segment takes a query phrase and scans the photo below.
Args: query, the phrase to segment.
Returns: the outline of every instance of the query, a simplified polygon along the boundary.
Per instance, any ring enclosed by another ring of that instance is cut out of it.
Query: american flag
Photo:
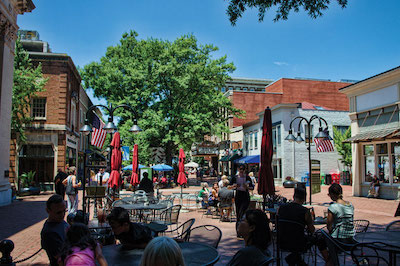
[[[316,145],[317,152],[333,152],[334,150],[334,148],[331,141],[328,139],[318,140],[320,139],[314,138],[314,141]]]
[[[93,129],[92,127],[93,133],[92,131],[91,145],[95,146],[101,149],[102,149],[104,143],[106,138],[106,131],[102,129],[105,125],[103,121],[95,114],[94,113],[93,122]]]

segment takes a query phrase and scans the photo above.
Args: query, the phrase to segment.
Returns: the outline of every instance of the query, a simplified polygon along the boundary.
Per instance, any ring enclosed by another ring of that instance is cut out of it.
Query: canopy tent
[[[234,163],[243,164],[249,164],[260,163],[260,155],[250,155],[252,156],[247,156],[234,160]]]
[[[156,171],[172,171],[173,169],[174,168],[170,166],[165,164],[158,164],[150,167],[152,168],[152,169]]]
[[[184,167],[189,167],[198,168],[199,166],[199,164],[194,162],[190,162],[186,164],[185,163]]]
[[[132,164],[129,165],[124,167],[123,166],[122,170],[132,170]],[[140,164],[139,164],[139,169],[144,168],[148,167]]]

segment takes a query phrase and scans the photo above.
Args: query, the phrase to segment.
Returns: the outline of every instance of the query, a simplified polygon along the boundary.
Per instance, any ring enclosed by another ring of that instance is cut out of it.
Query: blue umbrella
[[[151,167],[151,168],[156,171],[172,171],[173,169],[174,168],[170,166],[165,164],[158,164]]]
[[[127,166],[122,168],[122,170],[132,170],[132,164],[131,164]],[[146,166],[139,164],[139,169],[147,167],[148,166]]]

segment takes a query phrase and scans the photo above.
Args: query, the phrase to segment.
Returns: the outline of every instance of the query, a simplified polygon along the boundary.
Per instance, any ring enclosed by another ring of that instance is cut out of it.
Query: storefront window
[[[370,182],[375,174],[375,166],[374,151],[374,147],[371,143],[370,145],[364,145],[363,158],[364,156],[364,168],[365,178],[365,182]]]
[[[392,143],[391,146],[392,159],[393,169],[393,183],[399,183],[400,173],[400,144],[398,143]]]
[[[389,183],[390,173],[389,165],[388,148],[387,149],[388,144],[387,143],[383,143],[381,144],[377,144],[376,147],[378,157],[378,172],[379,176],[378,177],[380,181],[385,183]]]

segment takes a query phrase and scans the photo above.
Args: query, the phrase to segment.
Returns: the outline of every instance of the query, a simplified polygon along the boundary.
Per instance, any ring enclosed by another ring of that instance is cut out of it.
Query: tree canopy
[[[307,12],[310,17],[315,18],[322,16],[323,14],[322,12],[327,9],[331,2],[331,0],[314,0],[312,1],[306,0],[240,0],[229,0],[229,4],[226,12],[232,25],[235,25],[237,21],[243,14],[247,8],[257,8],[259,21],[263,22],[266,11],[273,7],[277,7],[276,14],[274,20],[276,22],[280,20],[287,20],[289,15],[290,11],[298,12],[302,8]],[[347,6],[348,0],[336,0],[341,7],[344,8]]]
[[[39,64],[36,68],[32,64],[28,54],[23,48],[19,39],[17,39],[15,49],[13,83],[12,96],[12,114],[11,125],[12,133],[16,134],[19,142],[20,141],[24,142],[26,140],[24,126],[32,121],[30,114],[31,99],[35,96],[37,92],[42,91],[47,81],[48,80],[43,78],[41,65]]]
[[[341,157],[340,161],[347,167],[351,168],[352,164],[352,156],[351,143],[344,142],[342,142],[351,137],[351,127],[350,127],[344,132],[343,133],[335,127],[333,127],[333,133],[334,137],[333,137],[336,150]]]
[[[114,105],[121,104],[127,104],[134,108],[140,126],[144,131],[136,136],[126,138],[124,144],[132,146],[133,142],[139,143],[140,160],[149,158],[148,147],[162,147],[166,150],[167,162],[170,163],[179,146],[189,151],[192,142],[201,141],[206,134],[218,134],[228,131],[226,121],[230,115],[240,115],[241,111],[233,107],[232,103],[220,91],[231,73],[235,68],[233,63],[227,63],[226,56],[214,59],[211,54],[219,49],[212,45],[200,45],[194,35],[185,35],[172,42],[153,38],[141,41],[135,31],[123,34],[119,44],[109,47],[99,62],[93,62],[85,66],[81,72],[85,88],[93,88],[95,96],[104,97]],[[119,129],[123,136],[129,136],[128,129],[132,124],[133,115],[125,111],[115,111],[120,118]]]

